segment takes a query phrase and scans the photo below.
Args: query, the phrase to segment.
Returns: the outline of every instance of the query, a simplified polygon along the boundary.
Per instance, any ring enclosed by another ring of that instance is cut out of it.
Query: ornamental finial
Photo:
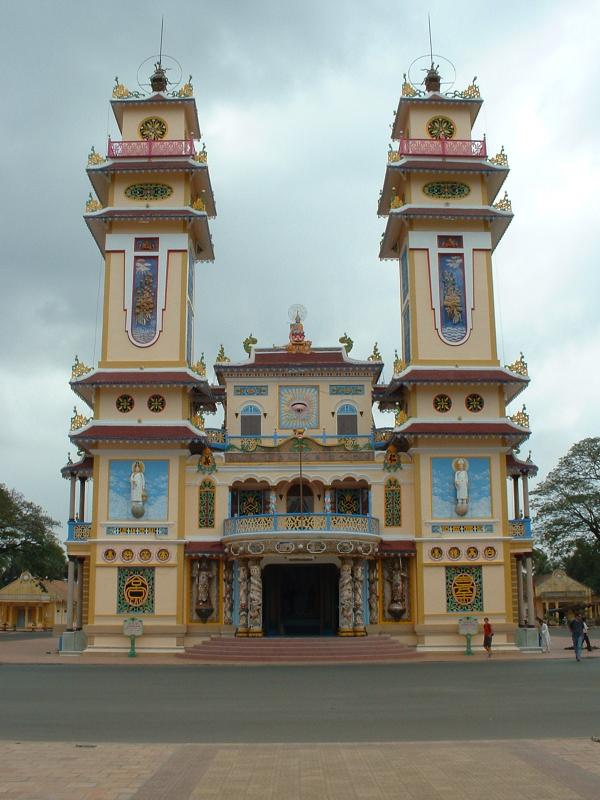
[[[399,357],[397,349],[395,351],[395,356],[393,364],[394,376],[399,375],[403,371],[404,367],[403,361]]]
[[[353,347],[353,341],[345,331],[343,336],[339,338],[339,342],[343,345],[347,354],[349,354]]]
[[[78,359],[78,355],[75,355],[75,359],[72,366],[71,379],[72,381],[78,379],[82,376],[92,371],[92,368],[88,366]]]
[[[505,364],[505,368],[514,373],[527,377],[528,375],[528,365],[524,358],[523,352],[521,352],[519,359],[515,360],[512,364],[506,365]]]
[[[257,344],[257,340],[251,332],[247,338],[243,340],[243,349],[250,357],[252,348]]]
[[[90,420],[83,415],[78,412],[75,405],[73,408],[73,415],[70,421],[70,430],[73,431],[77,430],[87,425]]]
[[[382,362],[383,360],[380,352],[378,348],[378,344],[379,343],[375,342],[372,354],[368,357],[369,362],[370,361],[377,362]]]
[[[200,360],[191,366],[192,371],[196,372],[200,377],[206,377],[206,368],[204,352],[202,352]]]
[[[224,346],[225,345],[221,344],[216,358],[216,362],[214,363],[226,363],[230,362],[230,360],[226,355],[224,350]]]

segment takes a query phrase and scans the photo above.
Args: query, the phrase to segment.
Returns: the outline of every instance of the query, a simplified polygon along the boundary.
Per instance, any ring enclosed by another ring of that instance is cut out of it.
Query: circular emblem
[[[476,413],[482,410],[484,406],[484,400],[482,396],[476,393],[468,395],[465,400],[465,404],[467,409],[471,412]]]
[[[474,560],[478,558],[479,556],[479,552],[478,548],[472,545],[468,547],[467,546],[466,554],[466,558],[470,560]]]
[[[105,561],[109,562],[113,562],[116,558],[117,554],[114,548],[107,548],[103,553],[103,557]]]
[[[157,551],[156,557],[157,556],[158,561],[163,562],[165,562],[169,560],[170,556],[169,550],[165,548],[162,548]]]
[[[117,409],[120,413],[127,413],[131,411],[135,405],[133,397],[127,394],[121,394],[117,399],[115,404]]]
[[[440,560],[443,556],[443,551],[441,547],[437,546],[431,548],[430,553],[430,558],[433,560]]]
[[[483,553],[485,558],[488,559],[493,559],[496,557],[497,553],[496,548],[492,546],[486,546],[484,549]]]
[[[147,402],[148,409],[154,413],[159,413],[163,411],[166,405],[165,398],[159,394],[155,394],[150,396]]]
[[[456,546],[453,546],[449,548],[448,553],[448,557],[452,560],[456,560],[460,558],[461,557],[461,553],[460,549]]]
[[[134,553],[132,549],[130,548],[126,548],[121,551],[121,559],[126,562],[132,561],[134,557]]]
[[[264,552],[264,544],[260,542],[250,542],[248,545],[248,552],[252,554],[256,555],[260,554]]]
[[[338,543],[337,548],[338,552],[344,554],[353,552],[354,547],[353,543],[348,541],[342,541]]]
[[[468,573],[460,573],[453,578],[451,588],[452,596],[458,605],[465,606],[472,605],[476,596],[476,585],[472,576]]]
[[[278,553],[291,553],[295,550],[295,546],[293,542],[288,542],[282,541],[284,542],[276,542],[275,548]]]
[[[152,553],[150,549],[148,548],[144,548],[139,551],[139,558],[140,560],[145,562],[149,561],[152,557]]]
[[[125,600],[130,606],[141,607],[147,600],[149,592],[149,586],[147,580],[141,575],[135,574],[129,576],[126,580],[123,590],[123,595]]]
[[[444,394],[439,394],[434,397],[433,402],[434,409],[440,413],[446,413],[451,409],[452,405],[452,400],[448,395]]]
[[[442,116],[434,116],[427,124],[427,131],[430,137],[434,139],[452,139],[456,131],[454,123],[449,118]]]
[[[158,117],[148,117],[139,124],[138,130],[142,139],[156,141],[164,138],[167,132],[167,125],[165,121]]]
[[[326,543],[319,541],[309,541],[307,544],[307,550],[311,553],[323,553],[326,549]]]

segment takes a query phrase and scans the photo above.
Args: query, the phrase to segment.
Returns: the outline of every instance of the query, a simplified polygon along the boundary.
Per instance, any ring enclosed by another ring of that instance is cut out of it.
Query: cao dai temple
[[[507,407],[529,384],[523,356],[505,368],[498,360],[491,258],[513,215],[506,194],[499,200],[509,170],[504,152],[489,158],[485,142],[471,137],[483,101],[474,82],[462,92],[444,93],[433,64],[422,91],[405,80],[396,113],[378,212],[386,221],[379,258],[395,262],[399,271],[402,328],[391,382],[381,382],[383,363],[376,345],[368,360],[354,359],[347,335],[331,347],[313,343],[304,327],[302,307],[292,307],[289,328],[282,326],[282,345],[265,348],[249,337],[242,360],[229,360],[221,346],[210,383],[204,359],[194,359],[194,266],[214,258],[209,222],[216,214],[206,152],[195,144],[201,136],[191,82],[172,92],[159,62],[146,95],[116,84],[111,102],[122,140],[109,142],[106,157],[92,150],[87,170],[93,191],[84,218],[105,262],[101,358],[91,369],[76,358],[70,387],[88,412],[74,411],[69,435],[81,456],[61,471],[70,482],[68,609],[64,648],[125,651],[124,619],[143,620],[139,651],[182,651],[211,637],[390,636],[402,644],[430,650],[464,649],[459,619],[490,617],[499,649],[522,645],[535,616],[527,481],[537,468],[516,455],[530,433],[525,409],[508,416]],[[391,412],[389,427],[375,428],[372,407]],[[222,407],[223,427],[208,428],[204,416]],[[86,503],[86,485],[91,479],[94,489]]]

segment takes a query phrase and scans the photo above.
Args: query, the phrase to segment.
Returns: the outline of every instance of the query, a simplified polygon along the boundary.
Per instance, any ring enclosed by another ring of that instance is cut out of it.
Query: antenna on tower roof
[[[164,19],[164,15],[161,15],[161,31],[160,36],[159,59],[159,63],[158,61],[159,66],[162,66],[162,53],[163,39]],[[430,36],[430,41],[431,39],[431,34]]]
[[[433,66],[433,54],[432,41],[431,24],[430,13],[428,13],[428,30],[429,34],[430,52],[430,57],[431,63]],[[161,42],[162,40],[162,31],[161,33]]]

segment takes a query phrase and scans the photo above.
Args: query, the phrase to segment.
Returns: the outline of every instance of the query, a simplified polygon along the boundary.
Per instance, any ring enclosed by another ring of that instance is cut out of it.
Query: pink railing
[[[113,141],[109,139],[108,144],[108,158],[135,157],[166,157],[185,156],[192,157],[195,153],[195,149],[193,140],[155,140]]]
[[[485,158],[487,154],[485,140],[465,140],[443,139],[401,139],[399,145],[399,155],[435,156],[456,157],[470,157]]]

